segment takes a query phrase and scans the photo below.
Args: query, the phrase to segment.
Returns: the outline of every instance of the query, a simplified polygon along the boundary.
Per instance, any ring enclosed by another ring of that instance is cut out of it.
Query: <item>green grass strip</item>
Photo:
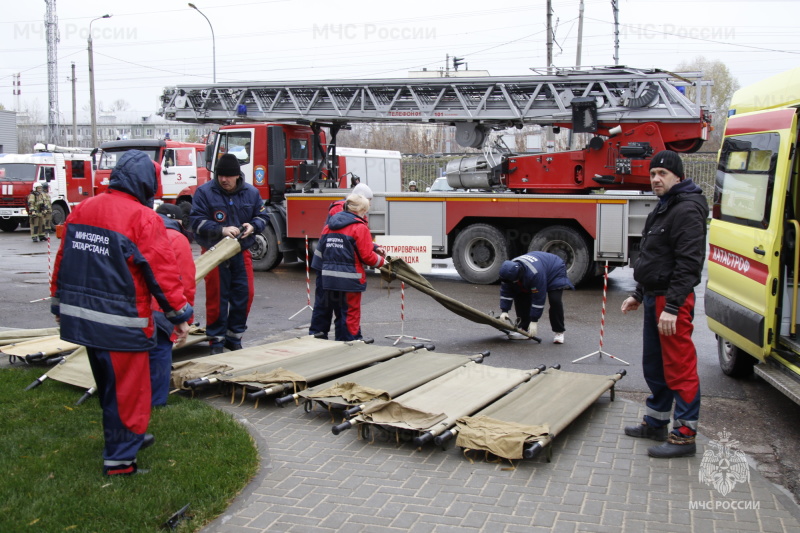
[[[148,431],[156,436],[155,445],[138,453],[139,468],[149,470],[147,474],[109,478],[102,475],[103,436],[99,402],[95,397],[78,406],[74,405],[82,391],[67,385],[49,380],[30,392],[23,389],[46,371],[41,368],[0,369],[0,403],[3,407],[0,427],[0,532],[44,531],[49,532],[127,532],[156,531],[174,513],[188,503],[192,519],[181,523],[177,531],[193,531],[220,515],[258,470],[258,450],[249,433],[229,415],[214,409],[202,401],[171,395],[167,407],[154,410]]]

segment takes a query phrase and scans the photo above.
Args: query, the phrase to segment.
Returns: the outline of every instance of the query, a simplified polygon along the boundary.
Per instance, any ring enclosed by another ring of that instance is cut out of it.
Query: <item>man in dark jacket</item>
[[[622,303],[622,313],[638,309],[644,303],[643,348],[643,373],[651,392],[646,402],[646,413],[641,424],[625,427],[625,433],[630,436],[667,442],[647,449],[649,456],[663,458],[691,456],[696,453],[695,439],[700,407],[700,394],[696,350],[692,338],[695,297],[693,288],[699,284],[706,253],[706,230],[708,206],[702,191],[691,179],[685,179],[682,161],[677,153],[667,150],[655,154],[650,163],[650,178],[654,193],[660,198],[658,203],[645,222],[640,254],[634,264],[634,279],[638,282],[635,292]],[[668,426],[674,403],[674,421],[672,431],[668,433]]]
[[[513,302],[520,329],[527,330],[529,337],[535,337],[538,332],[538,321],[543,314],[545,302],[549,301],[549,318],[554,337],[554,343],[563,345],[565,328],[562,298],[564,289],[575,289],[567,275],[565,263],[560,257],[550,253],[538,251],[532,251],[511,261],[505,261],[501,267],[499,275],[501,281],[500,292],[500,319],[510,322],[508,313]],[[511,334],[512,338],[525,337],[519,334]]]
[[[225,237],[239,238],[242,251],[221,264],[205,277],[206,295],[206,333],[211,339],[211,354],[222,353],[224,348],[231,350],[241,349],[243,336],[254,294],[252,258],[249,249],[255,242],[255,234],[263,232],[269,221],[263,202],[257,189],[245,181],[237,157],[232,154],[225,154],[218,160],[214,179],[197,188],[190,217],[192,233],[205,252]]]
[[[51,284],[51,311],[60,325],[61,339],[86,346],[102,409],[105,443],[103,455],[105,475],[129,475],[137,472],[137,451],[154,443],[153,435],[145,434],[150,418],[151,392],[148,351],[156,346],[155,331],[150,302],[154,297],[170,323],[174,325],[179,339],[185,338],[193,311],[184,294],[175,258],[162,221],[152,208],[154,194],[157,188],[157,172],[153,162],[143,151],[131,150],[122,156],[112,172],[107,193],[80,202],[64,223],[64,238],[57,254]]]

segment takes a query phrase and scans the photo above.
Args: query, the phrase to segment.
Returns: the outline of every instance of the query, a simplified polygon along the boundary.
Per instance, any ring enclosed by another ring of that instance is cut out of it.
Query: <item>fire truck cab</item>
[[[733,96],[719,158],[709,237],[708,279],[705,294],[705,306],[709,327],[717,336],[719,362],[724,373],[736,377],[756,373],[800,404],[800,343],[797,339],[798,289],[800,278],[800,160],[798,156],[798,113],[800,106],[800,67],[740,90]]]
[[[161,174],[156,199],[171,203],[190,202],[196,187],[208,181],[208,173],[205,168],[203,152],[205,148],[205,144],[183,142],[168,140],[153,140],[122,140],[103,143],[96,157],[96,172],[95,179],[96,193],[101,193],[107,189],[111,173],[118,160],[126,151],[134,149],[142,151],[161,165]]]

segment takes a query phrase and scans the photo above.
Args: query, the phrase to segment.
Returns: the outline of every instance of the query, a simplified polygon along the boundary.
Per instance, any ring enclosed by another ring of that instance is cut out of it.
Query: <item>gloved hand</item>
[[[506,312],[502,312],[499,317],[499,320],[508,322],[508,323],[513,325],[513,323],[510,318],[508,313]]]
[[[29,216],[38,216],[38,213],[36,211],[32,210],[29,211]]]
[[[529,337],[533,337],[537,336],[538,328],[538,326],[536,322],[531,322],[528,328],[528,335]]]

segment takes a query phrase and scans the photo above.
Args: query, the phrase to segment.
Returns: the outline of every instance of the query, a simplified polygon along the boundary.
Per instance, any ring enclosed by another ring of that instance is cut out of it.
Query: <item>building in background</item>
[[[0,154],[14,154],[18,153],[17,120],[17,115],[15,111],[0,110]]]

